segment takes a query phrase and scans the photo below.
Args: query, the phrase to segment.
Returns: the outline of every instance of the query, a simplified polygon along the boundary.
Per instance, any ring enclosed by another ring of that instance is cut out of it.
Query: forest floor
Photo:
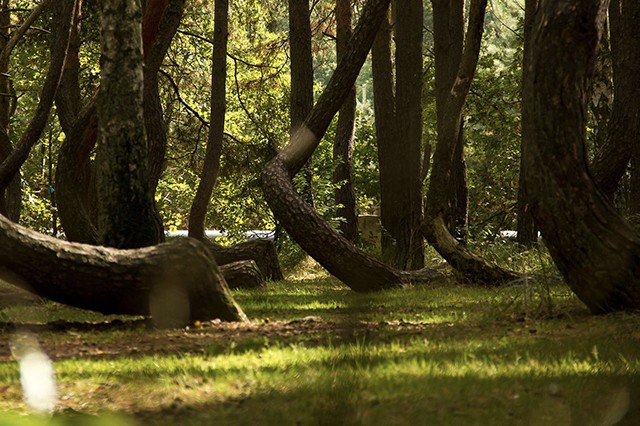
[[[358,424],[367,425],[571,425],[640,424],[640,314],[624,313],[592,316],[566,287],[550,276],[493,289],[462,285],[452,279],[430,287],[417,286],[373,294],[356,294],[313,266],[308,273],[259,289],[234,291],[234,296],[252,320],[248,323],[201,322],[184,329],[161,330],[152,328],[145,318],[107,317],[16,294],[0,286],[0,424],[101,425],[210,425],[323,425]],[[23,339],[33,339],[53,362],[59,398],[52,418],[34,416],[23,398],[19,363],[10,350]]]

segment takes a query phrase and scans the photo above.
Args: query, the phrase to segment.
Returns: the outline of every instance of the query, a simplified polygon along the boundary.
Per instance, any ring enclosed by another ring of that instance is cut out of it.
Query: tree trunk
[[[537,242],[537,230],[530,207],[529,199],[526,188],[524,153],[525,151],[524,142],[521,140],[521,152],[517,209],[517,242],[526,246]],[[539,4],[539,0],[525,0],[525,11],[523,51],[523,70],[530,68],[529,60],[531,45],[531,40],[532,28]]]
[[[51,58],[49,68],[40,94],[40,98],[35,112],[26,129],[22,135],[19,142],[11,152],[0,165],[0,193],[4,192],[19,171],[22,165],[28,157],[31,149],[38,140],[48,120],[60,79],[69,41],[71,25],[75,7],[75,0],[64,0],[64,11],[58,15],[60,20],[52,24]],[[6,46],[0,58],[0,69],[9,59],[10,49]],[[13,40],[15,45],[15,40],[12,36]]]
[[[396,155],[394,144],[396,139],[396,125],[394,75],[394,69],[391,45],[392,35],[390,17],[389,12],[381,24],[381,25],[372,47],[372,73],[374,100],[375,125],[377,144],[380,179],[380,195],[381,199],[380,212],[380,219],[382,228],[381,239],[381,249],[382,259],[389,264],[394,264],[396,257],[396,241],[393,234],[395,212],[394,201],[395,192],[393,182],[393,176],[398,164],[402,162]]]
[[[290,98],[291,136],[295,133],[298,127],[303,124],[305,119],[313,107],[313,85],[314,81],[313,71],[312,38],[309,0],[289,0],[289,28],[291,73]],[[309,204],[313,205],[311,159],[310,158],[302,171],[303,178],[299,190],[303,197]]]
[[[57,105],[60,122],[70,122],[69,129],[64,129],[66,137],[59,149],[58,165],[56,171],[56,200],[61,223],[68,240],[92,244],[97,244],[94,207],[90,196],[92,184],[92,166],[90,157],[95,145],[97,136],[96,97],[95,95],[77,115],[66,118],[60,117],[61,111],[68,111],[68,108]],[[166,132],[157,90],[157,73],[181,18],[185,0],[148,0],[146,6],[146,10],[143,19],[143,43],[145,59],[144,82],[144,117],[149,149],[149,176],[152,193],[161,174],[166,140]],[[155,241],[162,241],[165,235],[161,231],[161,220],[154,205],[152,215],[155,229]],[[65,92],[58,95],[57,103],[67,103],[73,99]],[[78,85],[78,81],[71,81],[66,84],[72,86]],[[63,76],[63,83],[67,78],[71,80],[70,76]]]
[[[436,110],[438,135],[449,125],[445,121],[459,119],[458,124],[459,128],[454,153],[451,172],[448,181],[448,186],[449,199],[444,216],[447,227],[452,235],[459,241],[465,243],[466,237],[468,210],[468,192],[466,186],[466,166],[464,160],[464,150],[462,130],[462,117],[450,116],[446,115],[446,104],[449,98],[451,89],[455,82],[462,57],[464,42],[465,20],[465,2],[461,0],[452,1],[446,0],[432,0],[434,32],[435,74]]]
[[[607,312],[616,310],[640,308],[640,271],[637,266],[640,258],[640,236],[615,212],[603,193],[599,191],[588,173],[585,150],[587,113],[586,104],[601,30],[606,14],[606,0],[560,0],[542,3],[535,23],[531,48],[531,67],[526,70],[524,81],[523,120],[523,136],[526,149],[526,183],[532,203],[532,211],[556,265],[573,291],[594,312]]]
[[[205,218],[218,176],[223,145],[226,103],[225,98],[226,76],[226,63],[228,32],[228,0],[215,0],[215,20],[212,62],[211,99],[211,117],[207,144],[203,168],[198,187],[191,208],[189,218],[189,237],[205,240]]]
[[[443,114],[447,118],[438,129],[438,139],[433,162],[427,198],[427,206],[422,229],[429,243],[457,270],[471,281],[494,285],[514,279],[517,275],[491,264],[471,252],[455,240],[447,228],[445,221],[450,207],[449,183],[452,171],[456,145],[458,141],[463,108],[477,65],[483,28],[484,16],[487,0],[473,0],[470,7],[470,14],[465,46],[455,82],[450,90]]]
[[[0,164],[8,157],[11,152],[12,148],[9,132],[9,122],[15,108],[16,100],[14,96],[12,85],[9,73],[9,62],[0,64],[0,93],[4,94],[0,98]],[[7,187],[6,191],[0,191],[0,214],[3,214],[15,222],[19,221],[21,205],[21,192],[20,177],[18,173]],[[11,27],[11,0],[3,0],[0,6],[0,52],[4,52],[7,47],[10,34],[9,31]]]
[[[352,179],[352,160],[355,125],[356,101],[355,87],[353,87],[339,112],[333,149],[333,159],[334,165],[333,182],[335,186],[334,199],[337,206],[336,217],[340,219],[338,230],[348,241],[355,241],[357,237],[357,225],[356,202]],[[352,13],[350,0],[336,0],[337,54],[338,61],[342,58],[348,48],[350,38],[352,34]]]
[[[259,268],[253,260],[244,260],[230,263],[220,266],[220,271],[224,277],[230,289],[247,288],[253,288],[264,287],[264,283],[265,281]]]
[[[597,186],[611,199],[617,188],[622,177],[626,171],[633,152],[640,143],[640,29],[637,24],[640,17],[640,5],[637,1],[625,0],[612,0],[609,9],[611,50],[614,86],[613,105],[606,138],[601,149],[597,152],[590,169],[592,175]],[[637,157],[632,166],[636,173],[632,173],[632,188],[639,188],[633,176],[637,177]],[[638,190],[634,189],[631,199],[638,196]]]
[[[246,316],[231,297],[226,284],[210,254],[202,244],[192,239],[181,239],[148,248],[132,250],[119,250],[67,242],[43,235],[14,224],[0,215],[0,275],[4,281],[51,300],[72,306],[108,314],[152,315],[155,322],[161,325],[181,326],[197,320],[203,321],[218,318],[230,321],[246,320]]]
[[[328,127],[333,117],[344,102],[354,82],[371,46],[381,22],[387,13],[389,0],[368,0],[363,9],[361,17],[352,37],[352,44],[349,50],[338,64],[330,81],[307,118],[304,126],[300,127],[287,146],[265,166],[262,179],[265,196],[275,216],[281,223],[288,233],[299,245],[326,269],[356,291],[369,291],[400,286],[411,279],[407,274],[388,267],[379,261],[358,250],[343,237],[294,191],[290,178],[298,172],[312,154]],[[434,279],[437,274],[427,271],[425,280]]]
[[[394,182],[395,192],[395,227],[391,237],[396,239],[397,250],[394,266],[404,270],[415,270],[424,267],[424,243],[420,228],[422,217],[422,182],[420,178],[421,169],[422,129],[422,82],[423,0],[395,0],[394,7],[396,24],[395,28],[396,44],[396,123],[397,138],[395,142],[395,149],[402,160],[393,166],[396,170]]]
[[[98,133],[99,137],[97,158],[98,218],[98,230],[99,242],[103,245],[121,248],[135,248],[156,244],[156,231],[152,215],[153,205],[148,168],[148,153],[143,116],[143,59],[141,29],[142,15],[139,0],[112,0],[103,3],[101,22],[102,55],[101,60],[101,83],[98,99]]]
[[[204,239],[203,241],[214,257],[218,265],[224,265],[240,261],[253,260],[264,278],[273,281],[282,281],[284,278],[280,265],[278,256],[273,242],[265,240],[252,240],[240,243],[230,246],[224,246],[217,244],[209,239]]]

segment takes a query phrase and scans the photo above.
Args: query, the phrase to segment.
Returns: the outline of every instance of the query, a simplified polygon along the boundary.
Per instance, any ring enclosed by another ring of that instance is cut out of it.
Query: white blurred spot
[[[33,409],[42,413],[51,413],[54,409],[58,400],[58,395],[52,361],[41,349],[34,335],[22,333],[15,336],[12,343],[12,353],[19,363],[20,369],[20,378],[26,403]]]
[[[190,305],[188,296],[186,292],[179,283],[172,283],[168,282],[155,286],[150,295],[150,313],[153,321],[156,326],[162,328],[167,328],[182,327],[189,324],[190,314]]]

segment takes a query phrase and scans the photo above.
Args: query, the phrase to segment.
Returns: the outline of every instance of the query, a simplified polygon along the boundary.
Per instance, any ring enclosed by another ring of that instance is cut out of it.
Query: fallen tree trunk
[[[24,228],[0,216],[0,278],[9,283],[51,300],[72,306],[108,314],[151,315],[156,323],[164,325],[183,325],[196,320],[203,321],[217,318],[228,321],[246,320],[246,316],[230,296],[227,285],[212,257],[204,245],[193,239],[180,239],[146,248],[130,250],[120,250],[62,241]]]

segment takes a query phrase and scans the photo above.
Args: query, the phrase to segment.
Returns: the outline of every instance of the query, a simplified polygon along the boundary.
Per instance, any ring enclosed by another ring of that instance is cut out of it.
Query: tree
[[[638,101],[640,94],[640,86],[638,82],[640,75],[640,30],[637,23],[640,18],[640,5],[636,2],[625,0],[612,0],[609,9],[610,36],[613,76],[613,103],[605,140],[595,156],[590,168],[592,174],[597,185],[608,197],[612,198],[631,159],[632,177],[631,189],[632,213],[638,213],[639,209],[636,201],[638,194],[638,178],[640,174],[637,165],[639,161],[636,147],[640,138],[640,105]]]
[[[447,120],[453,119],[446,115],[446,104],[449,98],[449,93],[455,82],[462,57],[464,42],[465,20],[465,1],[454,1],[432,0],[433,16],[433,27],[435,70],[436,112],[438,134],[447,132]],[[462,115],[458,124],[459,129],[455,146],[451,172],[449,177],[448,190],[450,199],[444,217],[448,230],[458,240],[464,243],[466,239],[468,220],[468,194],[466,180],[466,166],[464,160],[463,124]]]
[[[523,94],[523,138],[526,186],[532,203],[532,212],[556,265],[575,294],[595,313],[640,308],[640,274],[636,266],[640,257],[640,236],[619,216],[591,178],[587,169],[585,144],[587,111],[586,102],[600,37],[606,15],[607,0],[559,0],[541,3],[536,19],[532,36],[530,66],[525,69]]]
[[[333,149],[333,156],[334,168],[332,181],[335,186],[334,197],[337,206],[336,217],[341,219],[337,228],[348,241],[356,241],[358,229],[357,224],[356,203],[352,179],[352,161],[355,126],[356,100],[355,86],[350,92],[339,112]],[[350,0],[336,0],[336,44],[338,61],[342,59],[348,48],[352,32],[352,12]]]
[[[60,147],[56,172],[56,200],[61,222],[68,240],[93,244],[98,243],[98,233],[96,221],[95,194],[94,172],[91,161],[91,154],[95,146],[97,137],[96,95],[90,96],[86,105],[82,106],[80,97],[79,68],[79,50],[80,39],[73,43],[73,38],[70,44],[71,52],[62,81],[65,90],[58,93],[56,103],[59,119],[66,137]],[[161,172],[166,142],[165,129],[157,86],[157,74],[179,24],[184,6],[184,0],[152,0],[147,2],[142,25],[143,31],[142,35],[145,61],[144,76],[144,116],[148,145],[149,191],[154,192]],[[163,239],[161,220],[153,205],[151,215],[155,229],[154,233],[156,242]],[[75,32],[77,36],[80,19],[76,19]]]
[[[313,85],[314,81],[312,47],[312,35],[310,19],[310,9],[309,0],[289,0],[289,32],[291,69],[290,118],[291,134],[295,133],[302,124],[313,107]],[[309,162],[302,172],[304,178],[301,187],[302,194],[309,204],[313,204],[312,183],[312,174]]]
[[[220,169],[220,160],[223,146],[226,100],[226,82],[228,27],[228,0],[216,0],[214,16],[215,21],[212,60],[211,98],[211,115],[208,139],[202,173],[189,215],[189,237],[205,240],[205,217]]]
[[[422,217],[422,183],[421,179],[422,111],[421,97],[422,87],[422,1],[402,1],[394,3],[396,47],[395,86],[391,42],[392,28],[390,22],[384,22],[373,48],[372,65],[374,84],[374,100],[380,171],[381,223],[383,228],[382,245],[383,260],[399,269],[418,269],[424,267],[424,252],[422,235],[419,230]]]
[[[19,141],[13,149],[9,146],[6,128],[2,129],[7,137],[0,144],[2,148],[0,155],[4,158],[0,166],[0,199],[4,199],[6,190],[19,174],[20,168],[27,159],[32,148],[38,140],[48,120],[60,79],[69,41],[71,24],[75,4],[75,0],[61,0],[64,11],[56,16],[60,19],[54,21],[51,42],[51,60],[41,92],[37,108],[26,129],[21,136]],[[27,20],[12,36],[0,55],[0,69],[6,69],[12,49],[38,16],[51,3],[45,0],[31,14]]]
[[[121,248],[134,248],[152,245],[156,242],[155,224],[152,217],[153,203],[149,177],[148,150],[143,117],[143,58],[141,28],[142,14],[139,0],[115,0],[103,3],[101,19],[101,80],[97,106],[99,139],[97,156],[98,220],[99,242],[103,245]]]
[[[236,279],[261,282],[265,279],[282,280],[283,276],[275,248],[270,241],[249,241],[229,247],[225,247],[210,240],[205,236],[205,217],[216,183],[220,168],[220,159],[223,147],[226,101],[226,82],[228,27],[228,0],[216,0],[215,5],[215,21],[212,60],[211,104],[211,117],[209,129],[209,134],[201,178],[191,208],[189,218],[189,236],[204,241],[220,266],[234,264],[235,268],[229,267],[225,269],[230,273],[237,271],[243,267],[243,275],[235,274],[227,277],[233,287],[242,285],[236,283]],[[251,262],[254,266],[241,265],[240,262]]]
[[[518,185],[517,218],[517,241],[524,245],[529,245],[537,241],[537,231],[530,208],[529,198],[527,194],[524,166],[524,156],[521,155],[519,180]],[[539,0],[525,0],[524,36],[523,66],[523,70],[529,68],[529,58],[532,29],[535,16],[539,4]],[[521,153],[524,149],[521,142]]]
[[[288,145],[265,166],[262,179],[265,196],[274,214],[292,238],[308,253],[332,274],[356,291],[369,291],[400,286],[411,279],[429,281],[440,275],[437,271],[428,270],[412,273],[395,270],[357,249],[343,237],[294,191],[291,179],[309,159],[328,127],[333,117],[345,100],[371,47],[377,31],[388,10],[389,0],[368,0],[362,10],[359,22],[354,31],[349,50],[338,64],[329,82],[305,122],[292,137]]]
[[[64,242],[29,231],[0,217],[0,270],[5,280],[42,296],[77,307],[108,313],[150,315],[161,325],[184,325],[191,321],[218,318],[226,320],[242,320],[246,318],[229,294],[227,285],[206,247],[196,241],[186,239],[138,250],[118,250]],[[150,213],[152,206],[148,184],[146,145],[142,108],[143,86],[140,3],[136,0],[110,0],[102,3],[102,78],[97,108],[97,116],[100,129],[98,180],[101,199],[100,228],[108,232],[102,236],[109,243],[122,246],[143,244],[152,238],[154,226]],[[66,17],[73,16],[74,2],[69,2]]]
[[[479,53],[487,0],[473,0],[470,6],[469,20],[464,49],[457,74],[442,113],[446,119],[438,129],[438,135],[427,196],[427,204],[422,230],[427,240],[454,268],[473,281],[493,285],[514,279],[517,275],[489,263],[472,252],[455,240],[447,228],[445,220],[451,200],[450,187],[450,177],[454,168],[455,149],[459,141],[460,123],[464,105],[474,76]]]
[[[210,254],[202,244],[192,239],[181,239],[147,248],[132,250],[123,250],[66,242],[34,232],[11,222],[0,215],[0,276],[2,280],[45,298],[79,308],[92,310],[107,314],[152,315],[155,322],[160,325],[181,326],[197,320],[202,321],[217,318],[229,321],[247,320],[245,315],[229,294],[226,283]]]
[[[9,65],[8,60],[0,62],[0,91],[3,95],[0,99],[0,163],[6,159],[12,151],[12,147],[9,130],[9,125],[10,119],[14,112],[16,107],[16,102],[11,79],[9,77]],[[16,174],[7,187],[6,191],[0,191],[0,213],[5,215],[15,222],[19,220],[20,214],[21,194],[20,175]],[[6,49],[11,47],[11,43],[9,43],[11,22],[11,4],[10,0],[3,0],[0,6],[0,55],[7,58],[9,53]],[[34,12],[42,10],[42,7],[38,7]]]

